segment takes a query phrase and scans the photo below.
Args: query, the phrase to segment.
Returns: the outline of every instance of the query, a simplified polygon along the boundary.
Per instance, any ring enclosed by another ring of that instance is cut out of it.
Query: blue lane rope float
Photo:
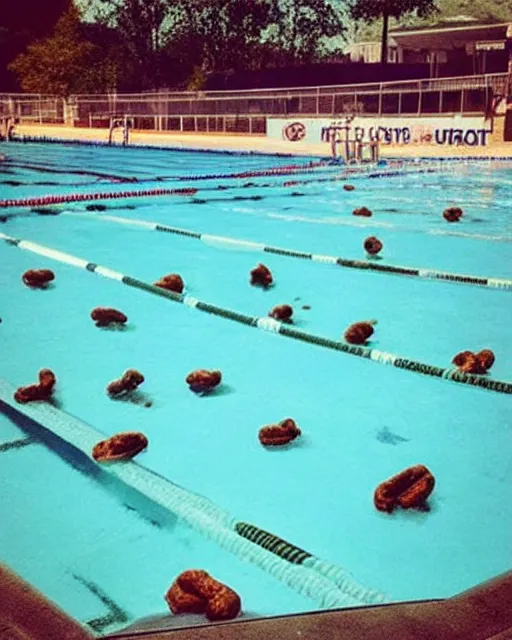
[[[0,238],[10,245],[74,266],[82,268],[99,275],[113,279],[133,287],[185,305],[198,310],[277,334],[296,339],[303,342],[361,357],[383,364],[391,365],[397,368],[480,388],[501,393],[512,394],[512,383],[493,379],[482,375],[462,373],[455,369],[444,368],[401,357],[395,354],[368,347],[356,345],[307,333],[291,327],[270,317],[255,317],[201,301],[187,294],[180,294],[169,291],[116,271],[63,252],[29,241],[13,238],[0,232]]]
[[[228,513],[206,498],[182,488],[131,459],[122,463],[102,466],[104,472],[113,476],[134,489],[151,501],[174,513],[193,529],[243,560],[256,565],[300,594],[309,597],[324,609],[386,602],[385,596],[356,582],[348,571],[339,566],[324,562],[308,553],[302,564],[294,563],[252,541],[237,530],[237,521]],[[0,401],[52,433],[90,458],[92,449],[97,442],[104,439],[105,435],[81,420],[47,403],[19,404],[13,400],[14,386],[0,378]],[[340,575],[346,576],[343,582],[338,579]]]
[[[430,269],[383,264],[368,261],[351,259],[268,246],[264,244],[225,236],[219,236],[173,227],[159,223],[102,214],[95,214],[93,219],[105,221],[183,236],[202,241],[207,245],[249,251],[270,253],[286,257],[298,258],[320,263],[337,265],[343,267],[387,274],[409,276],[430,280],[438,280],[505,290],[512,290],[512,279],[486,277],[452,273]],[[90,218],[92,214],[79,212],[62,212],[65,215]]]

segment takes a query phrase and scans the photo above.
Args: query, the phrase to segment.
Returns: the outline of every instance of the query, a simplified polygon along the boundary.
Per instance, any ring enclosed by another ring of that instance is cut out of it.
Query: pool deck
[[[162,631],[151,631],[143,626],[132,625],[130,631],[103,636],[112,640],[264,640],[272,639],[287,640],[398,640],[504,640],[512,638],[512,572],[508,572],[472,589],[446,600],[385,605],[347,610],[336,610],[255,620],[232,622]],[[92,640],[92,635],[10,570],[0,564],[0,640]]]
[[[305,156],[330,156],[330,149],[328,143],[291,143],[284,140],[277,140],[258,135],[248,136],[233,134],[195,134],[141,131],[130,131],[130,140],[132,144],[192,149],[241,151],[251,151],[270,154],[281,153]],[[381,145],[380,149],[382,158],[391,157],[415,158],[422,157],[512,157],[512,143],[494,143],[481,147],[429,145]],[[23,124],[16,127],[16,134],[27,136],[43,136],[65,140],[77,140],[107,142],[109,132],[105,129],[83,128],[75,128],[62,125],[45,125]]]

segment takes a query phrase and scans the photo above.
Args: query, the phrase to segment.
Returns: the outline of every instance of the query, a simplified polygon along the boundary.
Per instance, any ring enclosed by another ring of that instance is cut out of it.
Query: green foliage
[[[44,4],[41,0],[4,0],[0,2],[1,7],[0,18],[0,87],[4,90],[19,90],[14,74],[8,72],[7,68],[8,64],[24,51],[27,46],[36,39],[45,37],[51,33],[59,17],[69,8],[72,0],[44,0]]]
[[[65,97],[71,94],[104,91],[108,88],[108,82],[113,80],[113,70],[110,61],[103,59],[101,49],[84,38],[78,10],[73,5],[58,21],[53,34],[48,38],[37,41],[30,45],[25,53],[21,54],[9,66],[19,77],[21,86],[24,91],[35,93],[47,93]]]
[[[407,13],[414,13],[420,17],[425,17],[437,9],[434,0],[357,0],[351,9],[352,18],[361,19],[367,22],[371,22],[386,15],[398,19]]]
[[[187,83],[186,89],[189,91],[199,91],[203,88],[205,84],[207,79],[207,75],[204,70],[201,66],[194,67],[190,76]]]
[[[504,22],[512,21],[512,0],[495,0],[491,2],[487,0],[437,0],[438,11],[426,17],[422,18],[412,14],[407,14],[396,20],[390,20],[390,28],[394,29],[402,27],[429,27],[446,20],[463,17],[470,18],[483,23]],[[358,25],[358,40],[372,40],[377,39],[381,29],[380,25],[376,23],[369,25],[362,22]]]
[[[123,63],[123,71],[120,85],[127,84],[137,89],[151,88],[159,84],[162,73],[162,52],[166,38],[166,28],[165,24],[170,8],[170,3],[166,0],[101,0],[96,12],[96,21],[115,29],[119,39],[119,47]]]
[[[154,88],[165,85],[185,87],[203,84],[211,72],[229,73],[245,69],[251,70],[298,62],[314,62],[326,54],[329,39],[335,37],[341,45],[343,11],[332,7],[330,0],[102,0],[96,19],[115,28],[121,39],[124,53],[123,62],[123,81],[134,90]]]
[[[328,51],[327,39],[338,37],[338,49],[345,29],[343,23],[345,12],[343,7],[336,6],[324,0],[270,0],[270,15],[271,25],[268,32],[268,41],[281,55],[288,64],[297,62],[308,63],[314,62],[322,59]]]
[[[381,46],[381,63],[387,63],[387,46],[389,23],[390,18],[398,19],[407,14],[414,14],[421,18],[430,15],[438,10],[434,0],[356,0],[351,8],[351,16],[357,20],[362,20],[370,23],[381,18],[383,19],[382,27]]]

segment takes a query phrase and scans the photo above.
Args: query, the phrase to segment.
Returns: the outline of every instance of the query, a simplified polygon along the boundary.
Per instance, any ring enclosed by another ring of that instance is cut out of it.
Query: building
[[[428,28],[413,27],[390,30],[389,35],[388,62],[402,64],[430,64],[430,77],[472,75],[506,72],[508,60],[505,48],[506,34],[508,23],[482,24],[467,18],[459,18],[455,20],[449,20]],[[352,45],[349,54],[352,62],[380,63],[381,42],[362,42]]]

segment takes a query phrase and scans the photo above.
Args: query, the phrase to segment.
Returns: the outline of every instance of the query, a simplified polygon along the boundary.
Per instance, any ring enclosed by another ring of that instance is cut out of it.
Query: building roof
[[[471,22],[445,22],[426,28],[406,28],[390,30],[389,35],[396,44],[409,49],[427,49],[431,50],[442,49],[460,48],[471,42],[496,41],[504,41],[506,37],[506,31],[509,23],[475,24]]]

